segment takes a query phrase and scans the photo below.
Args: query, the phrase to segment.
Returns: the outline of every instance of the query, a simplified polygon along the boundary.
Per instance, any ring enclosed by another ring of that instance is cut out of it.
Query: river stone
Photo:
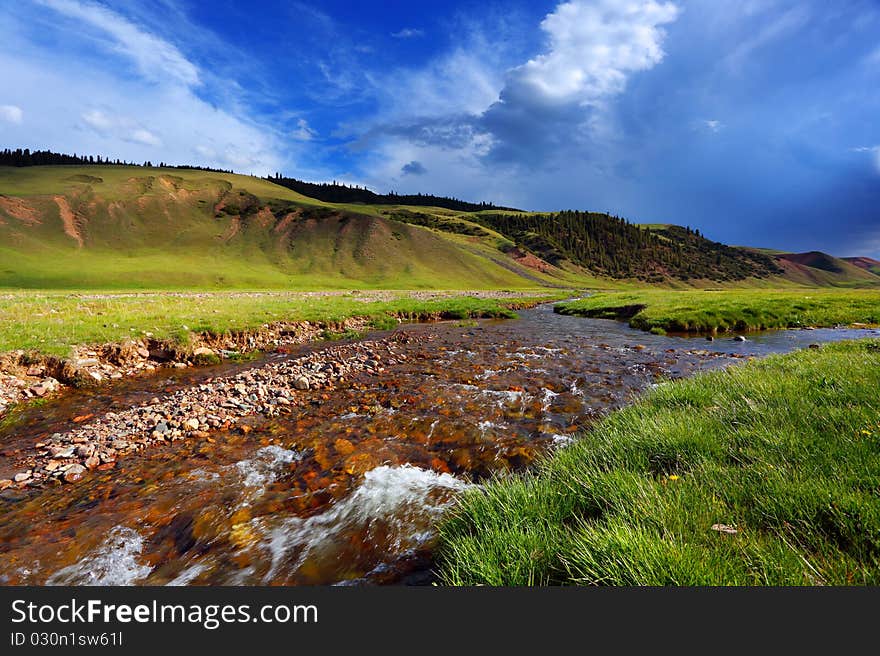
[[[192,430],[199,430],[199,420],[195,418],[190,418],[185,421],[183,425],[185,429]]]
[[[295,381],[294,385],[297,390],[307,390],[310,388],[310,384],[309,379],[303,376],[299,376]]]
[[[193,356],[207,356],[216,355],[212,349],[205,347],[199,347],[193,351]]]
[[[26,481],[30,479],[32,473],[31,469],[26,472],[16,473],[13,478],[14,482],[18,483]]]
[[[74,464],[68,468],[65,472],[63,477],[65,481],[69,483],[73,483],[79,481],[87,470],[83,465],[78,464]]]
[[[50,455],[55,458],[72,458],[74,455],[75,447],[71,446],[65,446],[63,447],[53,447],[49,449]]]
[[[36,385],[29,390],[38,396],[42,397],[50,391],[44,386],[40,384],[41,385]]]
[[[733,338],[735,342],[736,341],[741,342],[746,342],[747,340],[744,336],[740,335],[738,335]]]

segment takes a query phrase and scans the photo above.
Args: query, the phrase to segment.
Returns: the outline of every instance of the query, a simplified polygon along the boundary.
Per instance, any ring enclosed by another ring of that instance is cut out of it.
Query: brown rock
[[[354,452],[355,448],[353,444],[348,440],[344,438],[340,438],[335,441],[334,446],[337,452],[341,455],[345,456],[349,455]]]

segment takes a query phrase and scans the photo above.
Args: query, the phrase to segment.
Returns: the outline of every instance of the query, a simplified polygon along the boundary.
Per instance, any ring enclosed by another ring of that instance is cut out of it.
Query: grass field
[[[280,321],[335,322],[353,316],[369,317],[376,327],[389,327],[393,316],[414,317],[441,312],[451,318],[514,316],[508,307],[527,300],[556,300],[565,294],[535,290],[500,298],[476,297],[463,292],[415,293],[409,292],[367,293],[351,292],[341,294],[278,292],[223,293],[219,292],[165,292],[128,294],[44,292],[0,293],[0,353],[18,349],[34,350],[46,354],[67,356],[73,346],[119,342],[128,337],[141,337],[148,332],[157,339],[171,339],[186,345],[189,333],[223,334],[230,331],[255,330],[264,324]]]
[[[580,316],[628,319],[632,327],[648,331],[712,333],[718,331],[741,331],[812,326],[818,327],[857,323],[880,324],[880,290],[812,289],[696,291],[674,291],[653,289],[630,292],[599,293],[583,299],[557,304],[556,309],[560,313]]]
[[[607,584],[612,585],[840,585],[880,583],[880,347],[878,339],[823,346],[662,385],[634,404],[609,416],[571,446],[544,461],[534,474],[503,478],[467,495],[442,527],[439,564],[443,581],[455,585]]]

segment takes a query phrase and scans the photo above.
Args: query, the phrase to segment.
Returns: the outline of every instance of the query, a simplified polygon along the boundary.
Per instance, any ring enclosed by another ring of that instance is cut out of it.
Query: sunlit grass
[[[420,299],[407,292],[394,292],[373,297],[359,293],[332,295],[274,292],[232,293],[209,292],[189,293],[171,293],[163,292],[128,294],[109,293],[18,292],[0,294],[0,352],[22,349],[66,356],[75,345],[117,342],[129,337],[142,337],[148,333],[157,339],[171,339],[186,343],[190,333],[222,334],[233,331],[253,330],[277,321],[338,322],[353,316],[367,316],[375,328],[387,328],[397,323],[394,317],[413,318],[439,313],[445,318],[462,319],[473,317],[514,316],[509,306],[518,304],[519,299],[476,298],[461,291],[447,298]],[[536,292],[529,298],[547,300],[559,299],[564,293]]]
[[[839,585],[880,583],[880,340],[841,343],[759,361],[660,386],[632,406],[612,414],[573,445],[544,461],[535,474],[503,478],[467,495],[443,526],[439,560],[442,579],[453,585],[609,584],[614,585]]]
[[[746,290],[700,291],[641,290],[633,292],[618,292],[601,293],[579,300],[557,304],[556,310],[564,314],[612,318],[627,316],[632,327],[648,331],[654,329],[670,332],[710,332],[734,330],[738,331],[861,323],[868,324],[880,324],[880,290],[806,289],[793,290]]]

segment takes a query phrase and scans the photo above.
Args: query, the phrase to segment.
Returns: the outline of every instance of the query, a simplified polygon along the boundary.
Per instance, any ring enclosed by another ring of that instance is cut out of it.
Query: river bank
[[[403,321],[431,321],[451,318],[512,317],[515,309],[532,306],[560,295],[510,291],[450,292],[334,291],[293,293],[259,292],[210,293],[198,292],[39,294],[8,293],[0,295],[0,419],[18,403],[51,397],[69,387],[94,386],[132,376],[149,374],[163,367],[182,368],[215,363],[225,359],[237,359],[257,351],[279,351],[311,341],[357,335],[373,329],[388,328]]]
[[[631,585],[876,585],[880,580],[880,503],[876,494],[880,473],[880,404],[876,393],[880,380],[880,339],[831,344],[768,358],[656,387],[639,401],[610,415],[568,448],[541,462],[536,473],[490,482],[480,490],[468,492],[441,529],[440,568],[442,580],[451,585],[523,585],[546,584]]]

